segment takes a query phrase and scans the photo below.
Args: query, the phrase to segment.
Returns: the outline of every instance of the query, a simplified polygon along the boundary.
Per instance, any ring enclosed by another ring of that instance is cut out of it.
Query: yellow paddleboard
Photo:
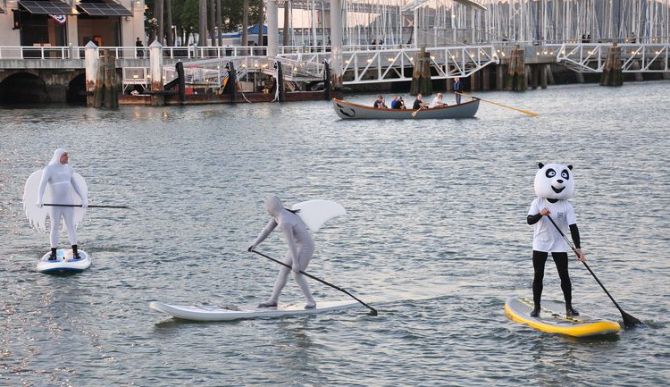
[[[584,337],[615,334],[619,332],[622,327],[616,322],[592,317],[582,314],[580,316],[566,317],[564,304],[559,302],[549,301],[543,301],[541,311],[539,317],[531,317],[530,314],[533,309],[533,303],[532,299],[521,297],[510,297],[506,302],[504,308],[506,316],[517,323],[525,324],[541,332],[559,334],[575,337]]]

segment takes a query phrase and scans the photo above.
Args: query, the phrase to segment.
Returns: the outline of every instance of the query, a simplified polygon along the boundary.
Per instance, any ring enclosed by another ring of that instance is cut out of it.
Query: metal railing
[[[629,43],[617,45],[621,48],[622,71],[626,73],[659,72],[670,72],[670,43],[658,44],[635,44]],[[609,49],[613,45],[609,44],[589,43],[578,43],[576,44],[562,44],[558,49],[556,58],[558,62],[563,64],[578,72],[583,72],[598,73],[602,72],[605,64]]]

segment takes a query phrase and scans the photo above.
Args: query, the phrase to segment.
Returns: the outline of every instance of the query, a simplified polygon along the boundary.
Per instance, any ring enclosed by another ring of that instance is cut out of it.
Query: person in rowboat
[[[455,95],[456,103],[456,104],[460,104],[461,102],[461,96],[462,88],[462,84],[459,77],[455,77],[457,78],[454,78],[453,87],[453,91]]]
[[[541,309],[541,299],[545,264],[549,253],[551,253],[559,275],[566,305],[566,315],[570,317],[580,315],[572,306],[572,291],[571,282],[568,271],[568,257],[567,253],[569,246],[548,217],[549,216],[566,235],[569,228],[579,261],[585,261],[586,257],[580,247],[580,237],[573,205],[567,200],[574,195],[574,180],[571,165],[553,164],[545,165],[539,162],[539,169],[535,176],[534,186],[537,197],[532,201],[527,218],[527,223],[534,226],[532,262],[534,270],[533,289],[534,310],[530,313],[532,317],[538,317]]]
[[[413,103],[413,110],[417,110],[423,108],[427,108],[428,106],[423,100],[422,94],[418,93],[415,100]]]
[[[283,262],[292,268],[282,266],[274,285],[271,297],[266,301],[257,305],[260,307],[269,308],[277,306],[279,295],[287,282],[289,274],[292,270],[295,279],[302,291],[306,299],[305,309],[311,309],[316,307],[316,303],[309,289],[306,279],[300,272],[306,269],[314,252],[314,243],[308,228],[295,211],[284,208],[280,199],[275,196],[270,196],[265,201],[265,208],[272,218],[247,251],[253,251],[278,226],[289,247],[288,251]]]
[[[36,205],[41,208],[43,205],[43,199],[47,185],[50,187],[53,203],[58,204],[75,204],[72,190],[81,198],[82,204],[82,208],[87,208],[88,202],[86,191],[81,188],[74,177],[74,172],[72,167],[68,164],[69,160],[68,152],[60,148],[55,150],[54,154],[48,165],[44,168],[38,190],[38,197]],[[72,247],[73,257],[76,259],[81,259],[78,250],[76,233],[75,214],[75,208],[71,207],[64,207],[52,206],[50,209],[50,236],[51,254],[48,260],[56,260],[60,233],[61,218],[63,219],[66,226],[70,243]]]
[[[446,104],[443,100],[443,96],[444,97],[442,93],[437,93],[436,97],[432,100],[428,107],[432,109],[433,108],[447,106],[447,102]]]
[[[375,101],[373,105],[373,108],[378,109],[386,109],[388,108],[385,103],[384,97],[381,95],[379,95]]]

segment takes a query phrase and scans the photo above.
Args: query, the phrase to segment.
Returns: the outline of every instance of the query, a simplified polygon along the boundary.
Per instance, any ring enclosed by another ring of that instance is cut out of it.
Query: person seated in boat
[[[424,101],[422,95],[421,93],[417,94],[415,101],[414,100],[412,109],[415,110],[421,109],[423,108],[427,108],[428,106]]]
[[[442,93],[437,93],[436,97],[432,100],[428,107],[432,109],[432,108],[443,107],[447,106],[447,102],[446,104],[443,99],[444,97]]]
[[[385,103],[384,97],[381,95],[379,95],[372,106],[376,109],[388,109],[388,108]]]
[[[405,109],[404,101],[402,97],[400,96],[396,96],[393,100],[391,104],[391,109]]]
[[[259,244],[264,241],[275,228],[279,227],[289,247],[288,251],[283,262],[287,266],[282,266],[274,285],[271,297],[266,301],[257,306],[265,308],[272,308],[277,306],[279,295],[286,284],[291,270],[295,279],[302,291],[306,299],[305,309],[312,309],[316,307],[316,303],[309,289],[306,279],[300,272],[306,269],[314,252],[314,243],[308,228],[300,217],[296,214],[297,210],[290,210],[284,207],[279,198],[275,196],[269,196],[265,201],[265,208],[272,217],[260,234],[247,251],[254,251]]]

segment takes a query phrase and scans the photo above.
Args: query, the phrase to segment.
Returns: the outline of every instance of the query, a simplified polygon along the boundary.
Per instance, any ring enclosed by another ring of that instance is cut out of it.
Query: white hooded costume
[[[311,235],[302,219],[294,213],[284,208],[279,198],[270,195],[265,201],[265,207],[272,218],[256,239],[250,249],[254,249],[278,226],[288,245],[289,249],[283,262],[291,267],[296,281],[300,287],[307,301],[305,308],[313,308],[316,304],[305,278],[300,272],[306,269],[314,252],[314,243]],[[268,301],[259,305],[267,307],[276,306],[279,296],[287,281],[290,269],[286,267],[282,267],[276,280],[271,297]]]
[[[61,220],[62,218],[65,224],[68,232],[69,241],[72,246],[77,245],[76,227],[82,220],[88,203],[87,194],[87,187],[82,177],[74,172],[71,166],[67,164],[61,164],[60,159],[66,151],[60,148],[55,150],[54,154],[50,162],[42,171],[35,172],[28,180],[24,194],[24,206],[26,210],[26,214],[32,225],[38,228],[45,228],[45,220],[46,212],[43,208],[45,193],[49,202],[53,204],[79,204],[73,193],[77,194],[81,201],[82,208],[52,206],[49,211],[50,223],[50,241],[52,250],[58,246]],[[41,172],[41,175],[37,189],[36,205],[37,209],[30,207],[26,199],[30,195],[28,191],[33,189],[31,181]],[[48,184],[50,190],[46,190]]]

